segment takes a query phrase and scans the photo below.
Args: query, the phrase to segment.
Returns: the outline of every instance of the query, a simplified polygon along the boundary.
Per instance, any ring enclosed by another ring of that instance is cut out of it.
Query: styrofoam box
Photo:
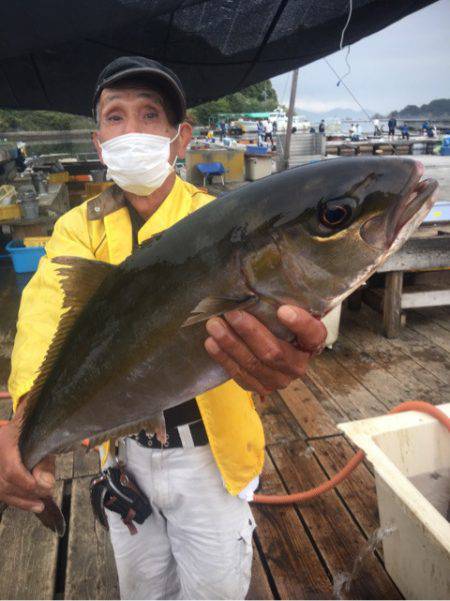
[[[409,479],[417,475],[450,468],[450,432],[433,417],[415,411],[339,424],[339,428],[360,448],[364,451],[374,468],[381,527],[395,527],[395,531],[383,540],[384,561],[386,569],[406,599],[450,599],[450,523],[419,491]],[[450,417],[450,403],[438,407]]]

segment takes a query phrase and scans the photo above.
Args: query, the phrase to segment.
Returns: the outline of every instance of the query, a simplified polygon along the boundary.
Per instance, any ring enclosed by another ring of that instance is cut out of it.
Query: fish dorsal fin
[[[84,307],[89,301],[107,276],[117,270],[118,267],[105,262],[77,257],[67,256],[52,258],[52,263],[62,266],[56,270],[60,277],[60,284],[64,292],[64,308],[75,309]]]
[[[199,322],[205,321],[214,316],[219,315],[232,310],[239,309],[243,310],[256,304],[259,300],[257,295],[249,295],[242,298],[220,297],[207,297],[201,300],[198,304],[192,311],[190,315],[180,327],[186,327]]]
[[[32,413],[40,395],[42,389],[66,339],[76,319],[107,276],[118,268],[107,263],[76,257],[63,257],[53,258],[51,262],[61,266],[56,270],[60,278],[59,282],[64,292],[64,297],[62,309],[67,309],[61,316],[56,332],[48,348],[32,387],[26,396],[26,405],[23,423],[27,421],[28,416]]]

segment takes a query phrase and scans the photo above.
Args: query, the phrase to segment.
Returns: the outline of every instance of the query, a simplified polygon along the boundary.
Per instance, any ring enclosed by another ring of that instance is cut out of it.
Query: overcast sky
[[[437,98],[450,98],[450,0],[440,0],[435,3],[352,45],[349,57],[352,72],[344,80],[362,105],[371,112],[377,111],[383,113],[402,108],[408,104],[420,105]],[[298,110],[323,111],[338,107],[360,109],[342,85],[336,86],[336,77],[322,58],[300,69],[296,106]],[[288,105],[290,89],[291,75],[286,73],[271,80],[283,105]],[[345,49],[328,57],[329,61],[341,76],[347,69],[344,61]]]

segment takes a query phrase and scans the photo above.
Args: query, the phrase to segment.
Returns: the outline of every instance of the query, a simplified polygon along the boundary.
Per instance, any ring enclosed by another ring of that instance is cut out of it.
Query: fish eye
[[[347,206],[340,205],[332,207],[325,207],[320,216],[323,224],[329,227],[335,227],[342,224],[347,218],[349,214],[349,210]]]
[[[328,228],[333,229],[343,225],[348,222],[352,215],[352,206],[343,199],[335,200],[326,202],[319,206],[319,210],[318,217],[321,224]]]

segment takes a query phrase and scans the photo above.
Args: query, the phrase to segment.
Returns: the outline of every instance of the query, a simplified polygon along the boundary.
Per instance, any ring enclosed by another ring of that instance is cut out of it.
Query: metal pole
[[[291,136],[292,130],[293,116],[294,112],[299,70],[295,69],[293,72],[292,79],[290,96],[290,100],[288,112],[288,119],[287,126],[285,143],[284,156],[285,169],[287,169],[289,164],[290,150]]]

